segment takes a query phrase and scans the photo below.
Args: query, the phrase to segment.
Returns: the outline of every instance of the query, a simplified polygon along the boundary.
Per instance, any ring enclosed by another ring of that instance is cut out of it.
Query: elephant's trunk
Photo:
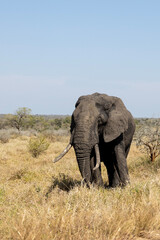
[[[78,145],[76,144],[74,147],[75,149],[77,160],[80,172],[84,181],[87,183],[91,183],[92,181],[91,172],[90,159],[91,149],[88,148],[82,144]]]
[[[92,170],[95,170],[100,166],[100,156],[99,152],[98,144],[97,144],[99,140],[96,134],[96,131],[94,126],[91,127],[89,123],[83,119],[83,121],[80,121],[80,120],[76,123],[76,127],[74,133],[73,140],[73,144],[75,151],[79,168],[80,171],[83,179],[84,179],[85,182],[90,183],[92,182]],[[96,166],[93,168],[95,169],[91,169],[91,153],[93,148],[95,148],[96,160]],[[94,133],[95,131],[95,135]]]

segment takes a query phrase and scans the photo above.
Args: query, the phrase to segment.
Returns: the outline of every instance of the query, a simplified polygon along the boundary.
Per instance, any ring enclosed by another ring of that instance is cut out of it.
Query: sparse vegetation
[[[27,127],[22,127],[20,135],[16,129],[7,128],[2,130],[2,135],[8,132],[9,136],[9,140],[4,144],[0,141],[0,209],[1,213],[0,220],[0,240],[10,239],[15,240],[27,239],[25,240],[63,240],[82,240],[144,240],[149,239],[160,240],[160,157],[157,157],[156,161],[152,162],[137,148],[135,143],[132,144],[128,159],[128,164],[131,181],[132,184],[123,189],[119,188],[113,189],[90,187],[90,189],[81,186],[81,178],[73,149],[57,164],[53,164],[52,161],[66,146],[69,140],[69,124],[67,128],[54,129],[54,120],[48,117],[47,122],[53,124],[52,127],[43,128],[31,129]],[[39,147],[39,133],[44,134],[41,143],[45,142],[50,143],[44,154],[40,154],[35,157],[28,150],[28,144],[35,141],[35,149]],[[105,184],[107,185],[108,180],[105,168],[102,163],[102,173]],[[36,120],[32,126],[39,126],[43,123]],[[143,122],[138,120],[137,123],[139,130]]]
[[[30,131],[35,131],[38,133],[53,132],[53,130],[58,132],[61,131],[66,131],[69,135],[69,130],[71,121],[71,117],[69,116],[53,116],[31,115],[31,109],[25,108],[19,108],[13,116],[13,114],[3,115],[0,116],[0,129],[8,129],[13,128],[17,130],[19,134],[23,131],[29,130]]]
[[[1,168],[0,183],[0,206],[1,210],[0,233],[0,240],[11,239],[15,240],[24,239],[34,239],[39,240],[64,239],[105,240],[143,239],[160,239],[160,159],[152,163],[146,160],[145,156],[133,144],[129,155],[128,162],[131,181],[131,185],[123,189],[119,188],[115,189],[107,189],[92,187],[89,189],[81,186],[81,178],[73,150],[68,153],[61,162],[54,164],[50,161],[61,152],[69,141],[69,137],[59,137],[58,141],[52,142],[44,154],[32,158],[27,149],[27,144],[31,137],[19,137],[12,139],[4,145],[0,144],[0,164]],[[102,163],[102,172],[105,183],[108,181],[105,169]]]

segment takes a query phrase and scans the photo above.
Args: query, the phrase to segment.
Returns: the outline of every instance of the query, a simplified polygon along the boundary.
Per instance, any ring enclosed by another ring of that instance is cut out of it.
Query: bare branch
[[[144,152],[148,154],[152,162],[153,161],[154,161],[156,157],[158,157],[160,154],[160,120],[157,120],[154,125],[152,121],[147,122],[140,127],[136,133],[136,144],[142,152]]]

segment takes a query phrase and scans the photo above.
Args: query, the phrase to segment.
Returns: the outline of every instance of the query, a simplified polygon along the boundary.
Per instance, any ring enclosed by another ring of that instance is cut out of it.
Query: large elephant
[[[135,129],[135,125],[134,120],[131,114],[124,105],[121,99],[110,95],[95,93],[91,95],[81,96],[78,100],[75,106],[75,109],[72,115],[71,128],[71,135],[70,142],[66,149],[53,161],[56,162],[62,158],[72,146],[74,147],[79,168],[81,174],[83,179],[87,184],[91,183],[95,183],[99,185],[103,185],[103,181],[101,175],[101,167],[100,162],[103,162],[107,169],[109,184],[110,187],[123,186],[130,182],[128,172],[127,164],[126,160],[130,147]]]

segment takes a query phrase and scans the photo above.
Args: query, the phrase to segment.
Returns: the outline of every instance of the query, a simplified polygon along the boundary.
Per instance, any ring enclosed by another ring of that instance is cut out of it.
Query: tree
[[[33,128],[40,132],[44,131],[48,129],[50,125],[48,120],[47,120],[42,116],[35,116],[31,117],[33,118]]]
[[[160,154],[160,120],[158,119],[154,122],[151,120],[146,121],[145,125],[144,122],[141,127],[138,130],[136,134],[136,143],[140,150],[143,152],[148,154],[151,161],[153,162]]]
[[[63,127],[65,128],[69,128],[71,123],[71,118],[72,117],[68,116],[64,118],[63,121]]]
[[[62,121],[64,120],[60,119],[55,119],[54,121],[55,129],[57,130],[61,128],[62,126]]]
[[[25,119],[30,116],[31,112],[31,109],[24,107],[22,108],[18,108],[15,114],[13,115],[8,115],[8,119],[10,123],[11,126],[16,128],[20,133],[21,130],[23,126],[24,128],[25,123]]]

